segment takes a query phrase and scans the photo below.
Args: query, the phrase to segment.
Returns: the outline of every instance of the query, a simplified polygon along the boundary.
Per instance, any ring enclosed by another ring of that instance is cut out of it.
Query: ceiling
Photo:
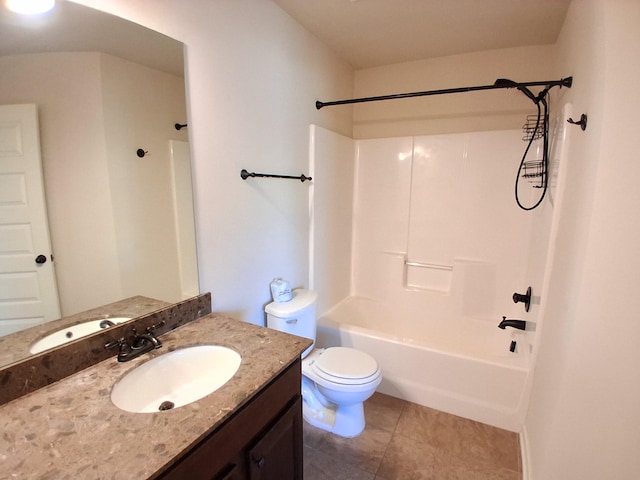
[[[75,3],[58,0],[55,9],[46,14],[35,16],[19,15],[8,11],[0,1],[0,56],[44,52],[83,52],[100,51],[128,60],[179,76],[183,76],[184,67],[183,56],[183,44],[171,38],[121,18]]]
[[[485,50],[555,43],[571,0],[272,0],[352,66],[358,69]],[[0,55],[49,51],[102,51],[167,72],[183,75],[182,44],[170,38],[133,23],[75,3],[58,0],[57,7],[51,13],[34,18],[16,15],[0,7]]]
[[[360,69],[450,55],[505,48],[549,44],[555,44],[571,0],[272,0],[353,67]]]

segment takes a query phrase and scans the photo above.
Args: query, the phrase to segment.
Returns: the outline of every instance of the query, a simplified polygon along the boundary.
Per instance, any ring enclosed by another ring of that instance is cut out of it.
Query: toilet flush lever
[[[287,325],[288,324],[295,325],[298,323],[298,319],[296,318],[297,319],[292,319],[286,320]]]

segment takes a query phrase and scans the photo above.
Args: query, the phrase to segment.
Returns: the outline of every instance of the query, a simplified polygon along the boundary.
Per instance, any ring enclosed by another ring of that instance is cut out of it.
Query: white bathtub
[[[383,371],[383,380],[378,391],[419,404],[516,432],[520,431],[524,418],[523,396],[529,371],[529,350],[523,333],[509,328],[500,331],[496,324],[485,320],[461,319],[426,328],[426,322],[413,322],[415,327],[407,327],[411,324],[395,317],[378,302],[359,297],[349,297],[318,319],[317,347],[340,346],[353,347],[368,353],[378,361]],[[510,352],[511,340],[517,341],[516,352]],[[416,332],[409,336],[406,331]]]

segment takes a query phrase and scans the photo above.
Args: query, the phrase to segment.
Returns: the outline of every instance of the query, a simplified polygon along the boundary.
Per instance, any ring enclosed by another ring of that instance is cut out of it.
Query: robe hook
[[[571,118],[568,119],[567,122],[574,125],[578,125],[580,126],[582,131],[585,131],[587,126],[587,115],[583,113],[581,116],[579,121],[576,121]]]

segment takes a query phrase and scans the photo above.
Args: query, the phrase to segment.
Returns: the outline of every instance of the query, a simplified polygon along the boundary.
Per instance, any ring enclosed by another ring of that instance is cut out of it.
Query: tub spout
[[[521,330],[525,330],[526,326],[526,321],[520,320],[511,319],[507,319],[503,315],[502,319],[503,318],[498,327],[502,329],[505,329],[506,327],[510,327]]]

